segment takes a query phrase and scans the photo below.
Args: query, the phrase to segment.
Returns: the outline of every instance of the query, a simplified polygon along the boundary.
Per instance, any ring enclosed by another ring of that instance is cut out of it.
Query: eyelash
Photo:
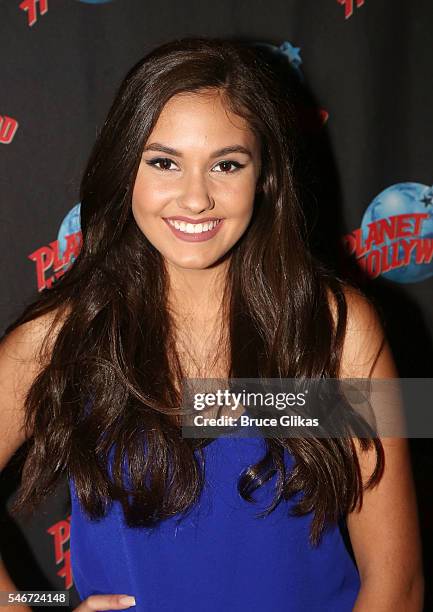
[[[146,161],[147,165],[153,166],[160,170],[164,172],[171,171],[168,169],[160,168],[155,164],[157,164],[163,161],[168,161],[174,163],[173,161],[168,158],[154,158],[154,159]],[[215,165],[217,166],[223,163],[227,163],[231,164],[235,166],[235,170],[229,171],[221,171],[221,173],[229,174],[235,172],[241,168],[242,168],[246,165],[232,160],[224,160]]]

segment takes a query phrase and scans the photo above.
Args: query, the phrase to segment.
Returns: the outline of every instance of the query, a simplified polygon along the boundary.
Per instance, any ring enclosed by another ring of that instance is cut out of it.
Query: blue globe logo
[[[62,259],[64,255],[67,246],[66,237],[81,231],[80,212],[81,203],[77,203],[67,214],[63,220],[60,226],[57,238],[58,242],[58,248],[59,258]],[[71,261],[65,264],[66,269],[69,263],[71,266],[75,259],[72,255]]]
[[[404,222],[405,231],[404,238],[389,236],[385,230],[383,234],[383,244],[376,245],[373,240],[367,257],[371,256],[371,251],[377,251],[377,261],[381,253],[383,259],[383,247],[386,246],[387,256],[399,262],[404,262],[398,267],[384,272],[380,275],[389,280],[400,283],[413,283],[422,281],[433,276],[433,258],[428,254],[432,252],[433,226],[433,188],[419,183],[407,182],[393,185],[381,192],[370,204],[364,214],[361,224],[363,241],[367,243],[371,228],[368,226],[383,219],[389,222],[391,217],[406,215]],[[401,244],[405,240],[406,250]],[[416,213],[424,216],[417,218]]]

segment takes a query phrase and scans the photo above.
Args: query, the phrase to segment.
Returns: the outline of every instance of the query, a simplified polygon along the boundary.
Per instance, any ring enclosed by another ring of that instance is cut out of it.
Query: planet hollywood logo
[[[20,9],[26,12],[27,16],[27,23],[29,27],[32,27],[37,21],[39,17],[45,15],[48,11],[48,0],[23,0],[19,5]],[[79,2],[87,4],[106,4],[114,0],[78,0]]]
[[[23,0],[19,5],[20,9],[26,12],[27,16],[27,23],[30,28],[37,22],[39,16],[45,15],[48,11],[48,0]]]
[[[357,8],[361,7],[365,4],[365,0],[337,0],[338,4],[343,5],[344,7],[344,11],[345,19],[349,18],[353,15],[355,6]]]
[[[0,144],[10,144],[14,137],[18,128],[18,122],[14,118],[4,115],[0,115]]]
[[[63,519],[58,521],[50,526],[46,531],[52,538],[53,551],[54,555],[53,556],[56,566],[58,565],[56,574],[64,580],[64,589],[69,589],[74,585],[72,570],[70,550],[70,544],[71,516],[69,515]]]
[[[40,247],[27,257],[35,263],[37,285],[38,291],[51,287],[56,279],[62,276],[73,263],[78,255],[81,248],[82,240],[80,217],[80,203],[78,203],[67,213],[60,226],[57,239],[46,245]]]
[[[381,276],[389,280],[400,283],[413,283],[423,281],[433,275],[433,187],[411,182],[406,182],[390,186],[375,197],[366,210],[361,223],[361,227],[344,236],[343,241],[348,254],[355,256],[358,264],[371,279]]]

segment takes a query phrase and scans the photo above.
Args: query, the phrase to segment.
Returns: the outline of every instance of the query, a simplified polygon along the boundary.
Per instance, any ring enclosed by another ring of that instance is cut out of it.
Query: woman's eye
[[[170,159],[168,158],[157,158],[150,160],[146,161],[147,165],[154,166],[161,170],[171,170],[170,165],[175,163]],[[162,164],[159,167],[158,164]]]
[[[174,163],[172,159],[166,158],[155,158],[150,160],[146,160],[146,163],[151,166],[157,167],[159,169],[164,171],[168,171],[173,170],[172,165]],[[228,173],[232,173],[241,168],[245,166],[239,162],[233,161],[226,161],[219,162],[214,168],[220,167],[221,169],[216,172]]]
[[[223,161],[218,163],[215,167],[215,168],[219,166],[223,169],[217,172],[230,173],[234,172],[238,169],[244,167],[244,165],[234,161]],[[234,166],[235,168],[234,170],[230,170],[230,166]]]

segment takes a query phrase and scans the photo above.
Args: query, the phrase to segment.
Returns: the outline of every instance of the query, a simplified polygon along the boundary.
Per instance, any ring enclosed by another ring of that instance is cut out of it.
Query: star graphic
[[[431,187],[425,192],[422,198],[420,198],[420,201],[424,203],[426,208],[428,206],[433,206],[433,187]]]
[[[281,52],[285,54],[288,58],[290,62],[295,68],[299,68],[302,63],[302,60],[300,56],[300,48],[294,47],[290,42],[286,41],[281,44],[279,48]]]

